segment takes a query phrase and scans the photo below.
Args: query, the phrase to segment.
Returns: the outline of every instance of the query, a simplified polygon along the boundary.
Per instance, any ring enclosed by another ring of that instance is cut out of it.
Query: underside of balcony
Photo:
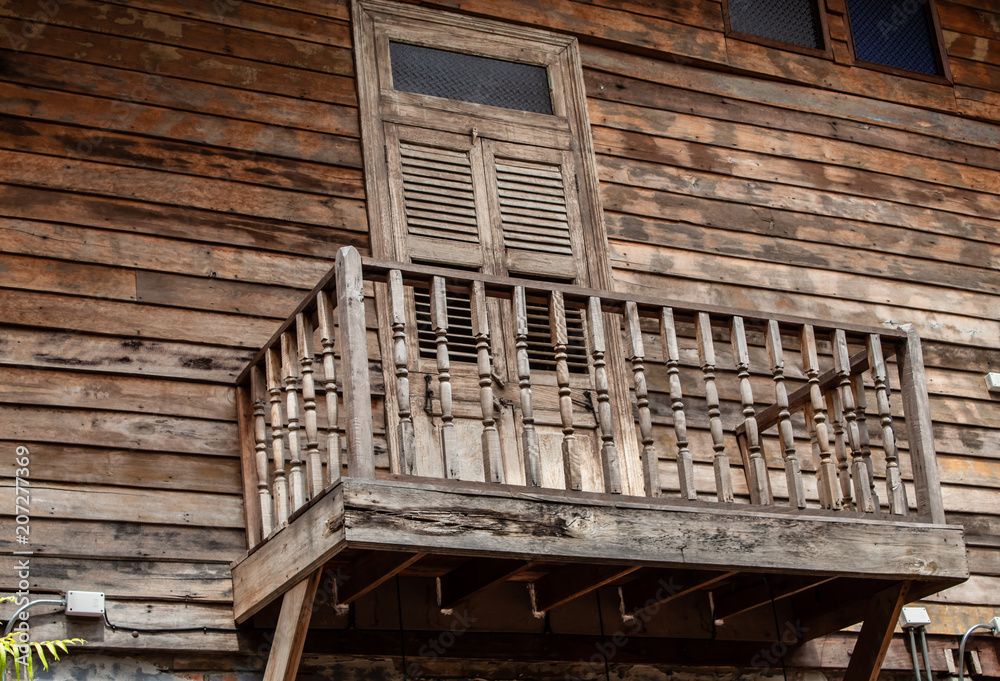
[[[766,640],[773,635],[773,604],[781,606],[782,617],[804,624],[803,641],[864,620],[872,597],[905,582],[910,601],[963,581],[968,575],[961,527],[816,514],[805,519],[779,508],[763,509],[662,499],[625,499],[603,495],[451,481],[367,480],[344,478],[302,509],[292,521],[233,568],[236,620],[245,621],[294,585],[323,568],[338,573],[337,604],[349,605],[399,574],[438,578],[438,608],[450,609],[504,582],[523,582],[530,595],[531,613],[538,617],[602,587],[618,587],[620,612],[628,619],[669,601],[705,611],[700,616],[713,622],[725,639]]]

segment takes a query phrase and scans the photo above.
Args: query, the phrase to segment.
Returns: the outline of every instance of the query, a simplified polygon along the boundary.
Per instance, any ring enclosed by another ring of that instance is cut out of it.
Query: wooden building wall
[[[368,248],[348,8],[342,0],[6,1],[0,5],[0,453],[9,458],[19,443],[30,448],[32,583],[37,588],[106,590],[111,621],[151,627],[190,624],[231,629],[229,563],[245,549],[232,379],[308,288],[330,267],[337,246]],[[831,61],[726,38],[716,0],[552,0],[447,0],[423,4],[542,26],[579,36],[613,266],[621,288],[668,291],[671,297],[880,325],[914,322],[923,336],[946,507],[953,522],[965,522],[974,577],[933,600],[933,631],[950,634],[989,617],[1000,605],[1000,407],[986,393],[983,374],[1000,368],[1000,13],[990,0],[938,2],[955,85],[942,85],[850,66],[841,0],[827,0],[835,57]],[[223,632],[132,636],[111,631],[102,634],[111,645],[235,650],[236,637]],[[4,461],[0,515],[10,528],[13,493]],[[0,587],[12,586],[13,559],[0,556]]]

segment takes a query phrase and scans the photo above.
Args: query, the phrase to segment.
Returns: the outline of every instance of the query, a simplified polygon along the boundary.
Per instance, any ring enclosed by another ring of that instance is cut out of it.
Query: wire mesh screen
[[[824,45],[820,19],[816,0],[729,0],[729,17],[732,30],[773,40],[816,49],[823,49]]]
[[[858,59],[931,75],[941,75],[936,52],[926,0],[848,0],[847,4],[855,52]]]
[[[466,54],[390,41],[390,56],[393,81],[396,90],[543,114],[552,114],[546,67]]]

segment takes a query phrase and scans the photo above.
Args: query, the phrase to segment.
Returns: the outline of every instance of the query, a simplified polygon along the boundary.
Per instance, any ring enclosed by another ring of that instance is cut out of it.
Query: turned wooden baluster
[[[749,472],[748,481],[752,504],[774,505],[768,480],[767,464],[762,452],[750,378],[750,359],[743,319],[739,316],[733,316],[730,325],[732,350],[740,387],[740,393],[744,423],[744,433],[748,455]]]
[[[396,390],[399,420],[397,430],[400,449],[399,464],[401,473],[407,475],[415,474],[416,461],[414,428],[411,411],[406,326],[406,314],[405,297],[402,274],[399,270],[390,270],[389,275],[389,284],[391,304],[391,322],[393,334],[393,358],[396,380]]]
[[[304,417],[304,428],[306,435],[306,457],[310,497],[315,497],[324,489],[322,462],[319,450],[314,369],[313,327],[311,318],[302,312],[295,316],[301,373],[301,383]]]
[[[883,435],[883,447],[886,463],[886,489],[890,514],[905,515],[908,511],[905,487],[902,482],[898,462],[898,454],[896,446],[890,404],[890,389],[887,370],[882,351],[880,337],[876,334],[870,334],[867,340],[867,347],[872,376],[875,385],[876,403]]]
[[[441,408],[441,447],[446,478],[458,479],[460,473],[457,434],[454,423],[452,390],[447,332],[448,332],[448,318],[446,284],[444,277],[432,277],[430,297],[432,324],[436,338],[437,356],[437,365],[439,384],[439,400]]]
[[[863,374],[859,372],[852,377],[853,394],[856,402],[856,421],[859,431],[859,444],[862,460],[867,470],[867,478],[869,486],[869,495],[874,512],[878,513],[880,509],[880,503],[875,484],[874,465],[871,457],[870,438],[867,422],[867,416],[866,412],[867,404]]]
[[[561,292],[553,291],[550,296],[550,311],[549,320],[556,365],[556,379],[558,387],[560,414],[563,434],[562,449],[566,490],[582,490],[583,483],[582,474],[582,463],[574,426],[567,350],[568,340],[564,300]]]
[[[644,348],[638,311],[636,303],[629,301],[625,305],[626,317],[626,326],[634,379],[634,386],[642,451],[641,455],[645,494],[650,497],[661,497],[661,488],[659,480],[659,458],[655,449],[644,362]]]
[[[875,512],[876,506],[871,495],[872,483],[869,471],[870,457],[866,464],[863,448],[861,426],[858,422],[858,407],[851,375],[850,355],[845,332],[841,330],[835,330],[831,338],[834,355],[835,370],[840,376],[839,392],[851,455],[850,477],[853,482],[853,492],[857,510],[868,513]],[[865,447],[867,444],[867,428],[865,427]]]
[[[836,387],[827,392],[825,396],[827,408],[828,417],[833,429],[834,457],[837,473],[842,507],[848,510],[851,506],[852,498],[851,479],[848,461],[847,429],[843,411],[841,397]]]
[[[820,471],[821,453],[818,441],[815,425],[814,411],[811,405],[808,401],[803,408],[803,413],[810,445],[815,470]],[[827,509],[830,505],[828,491],[823,485],[818,485],[817,490],[820,506]]]
[[[696,327],[699,356],[704,376],[707,403],[714,453],[714,466],[718,501],[731,503],[734,499],[729,459],[726,455],[718,393],[715,375],[716,361],[710,315],[706,313],[698,313]]]
[[[322,348],[324,375],[324,388],[327,419],[327,472],[330,483],[340,478],[342,470],[340,439],[338,427],[338,396],[336,382],[335,342],[333,317],[333,309],[330,296],[326,291],[320,291],[317,295],[317,303],[320,338]]]
[[[800,462],[796,450],[789,406],[787,387],[785,383],[783,349],[779,323],[771,319],[768,323],[766,343],[775,389],[775,401],[780,410],[778,416],[778,429],[783,455],[789,500],[789,505],[794,508],[806,508],[806,500]]]
[[[667,374],[677,452],[676,462],[681,496],[687,499],[698,499],[694,478],[692,457],[689,448],[679,367],[679,351],[676,334],[673,312],[671,308],[663,307],[660,316],[660,330],[664,356],[667,368]]]
[[[516,286],[513,292],[513,301],[515,321],[515,339],[516,361],[519,385],[522,431],[522,445],[526,485],[537,487],[541,487],[541,462],[538,435],[534,425],[533,406],[527,339],[528,335],[528,319],[525,292],[524,287]]]
[[[271,426],[272,440],[272,454],[274,470],[273,492],[275,508],[275,521],[278,527],[286,525],[289,515],[289,502],[288,487],[285,468],[285,459],[282,402],[281,371],[280,357],[277,349],[273,347],[267,349],[265,356],[267,387],[270,398]]]
[[[281,334],[281,354],[283,379],[285,386],[286,401],[287,435],[289,454],[289,481],[291,510],[294,512],[306,502],[306,490],[300,439],[299,410],[298,354],[294,335],[290,330]]]
[[[265,387],[260,365],[254,365],[251,369],[251,394],[253,403],[255,459],[257,478],[257,483],[262,524],[262,538],[268,538],[274,527],[274,508],[269,483],[268,459],[266,437],[265,406]]]
[[[836,509],[842,508],[837,481],[837,472],[830,448],[829,435],[825,403],[818,379],[820,369],[814,329],[811,324],[802,326],[801,335],[801,347],[803,367],[808,379],[813,425],[820,457],[818,476],[821,503],[827,508]]]
[[[487,482],[504,482],[504,472],[500,438],[496,424],[493,385],[493,365],[491,351],[490,332],[485,287],[482,281],[473,281],[471,289],[471,307],[473,332],[476,338],[477,348],[477,369],[479,377],[480,395],[483,428],[482,441],[484,476]]]
[[[621,494],[621,476],[617,448],[615,443],[605,356],[606,352],[606,343],[600,297],[591,297],[588,301],[588,327],[594,371],[595,389],[597,396],[597,415],[601,432],[602,446],[601,450],[604,484],[606,493]],[[649,420],[647,400],[647,421]],[[640,405],[640,423],[642,418]]]

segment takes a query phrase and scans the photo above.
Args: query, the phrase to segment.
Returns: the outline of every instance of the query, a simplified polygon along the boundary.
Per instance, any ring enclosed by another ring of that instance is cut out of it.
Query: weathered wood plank
[[[270,218],[276,220],[289,220],[336,227],[352,225],[358,228],[366,224],[363,202],[346,198],[334,201],[320,195],[296,192],[276,188],[235,183],[220,179],[194,177],[148,169],[106,165],[84,160],[57,158],[14,152],[8,152],[9,162],[0,169],[0,182],[50,188],[59,190],[132,199]]]
[[[581,48],[581,59],[586,66],[657,83],[800,111],[809,111],[874,125],[921,132],[925,135],[979,145],[995,150],[1000,142],[1000,132],[991,124],[903,103],[872,98],[869,90],[847,93],[789,83],[764,81],[758,77],[737,75],[700,69],[692,69],[681,63],[632,54],[585,43]],[[815,59],[808,59],[810,66],[814,66]],[[758,71],[752,66],[748,66],[749,71]]]
[[[79,485],[43,483],[32,487],[31,500],[32,513],[40,518],[101,520],[156,524],[229,528],[244,528],[242,495],[227,495],[198,492],[119,487],[104,485]],[[7,508],[14,509],[14,479],[0,477],[0,497]]]
[[[116,561],[114,570],[107,570],[107,559],[58,558],[35,555],[31,557],[30,587],[33,592],[50,589],[64,591],[76,588],[82,584],[95,591],[103,591],[110,598],[173,600],[228,603],[233,595],[228,565],[216,563],[157,562],[147,561]],[[17,585],[14,577],[17,573],[15,556],[0,556],[0,565],[10,577],[5,577],[0,587],[12,590]]]
[[[74,559],[83,558],[111,560],[120,559],[144,559],[157,562],[230,563],[241,556],[247,549],[245,534],[241,526],[202,527],[160,524],[156,522],[142,522],[135,520],[81,520],[63,517],[35,516],[31,522],[31,550],[37,555]]]
[[[0,363],[43,368],[70,369],[91,375],[105,373],[113,376],[134,375],[158,376],[163,378],[196,380],[206,387],[213,384],[227,390],[252,357],[252,351],[245,349],[105,336],[84,333],[5,326],[0,341]],[[16,327],[16,340],[12,340],[14,329]],[[170,404],[169,396],[165,403]]]
[[[0,403],[54,407],[69,407],[91,409],[99,405],[102,410],[133,412],[195,418],[232,421],[235,413],[235,394],[232,388],[181,381],[168,381],[136,376],[111,376],[44,369],[31,369],[0,365]]]
[[[240,120],[198,111],[182,111],[136,99],[121,102],[128,109],[117,109],[111,117],[101,98],[103,92],[97,87],[87,94],[34,87],[27,83],[0,82],[0,93],[4,98],[6,112],[21,118],[3,121],[4,129],[19,130],[23,119],[57,121],[64,110],[73,110],[75,122],[84,128],[71,140],[73,145],[62,152],[93,155],[96,159],[114,152],[103,147],[106,132],[133,133],[160,139],[179,150],[184,150],[182,157],[190,159],[191,150],[185,144],[210,145],[223,151],[236,150],[249,152],[249,161],[258,156],[304,160],[327,165],[331,179],[350,181],[360,180],[360,144],[348,131],[353,110],[344,109],[343,136],[286,127],[255,120]],[[249,164],[237,157],[234,161],[237,169]]]
[[[391,481],[351,481],[344,484],[346,542],[368,548],[383,546],[439,553],[472,554],[522,558],[543,555],[552,560],[634,562],[647,565],[683,565],[695,568],[801,569],[802,565],[823,566],[821,573],[852,575],[878,575],[887,578],[964,579],[968,572],[964,550],[942,549],[961,545],[961,529],[937,526],[865,520],[799,519],[789,523],[784,515],[769,517],[770,510],[736,511],[671,512],[668,501],[647,500],[633,503],[619,498],[614,505],[560,501],[556,492],[542,500],[537,492],[525,499],[494,484],[487,488],[470,484],[433,486]],[[425,523],[423,517],[448,518],[448,523]],[[476,496],[459,491],[476,488]],[[497,527],[503,527],[503,538],[498,538]]]
[[[237,457],[238,451],[236,423],[147,414],[137,414],[58,408],[39,408],[0,404],[0,439],[50,443],[60,443],[152,451],[169,451],[181,453]]]

